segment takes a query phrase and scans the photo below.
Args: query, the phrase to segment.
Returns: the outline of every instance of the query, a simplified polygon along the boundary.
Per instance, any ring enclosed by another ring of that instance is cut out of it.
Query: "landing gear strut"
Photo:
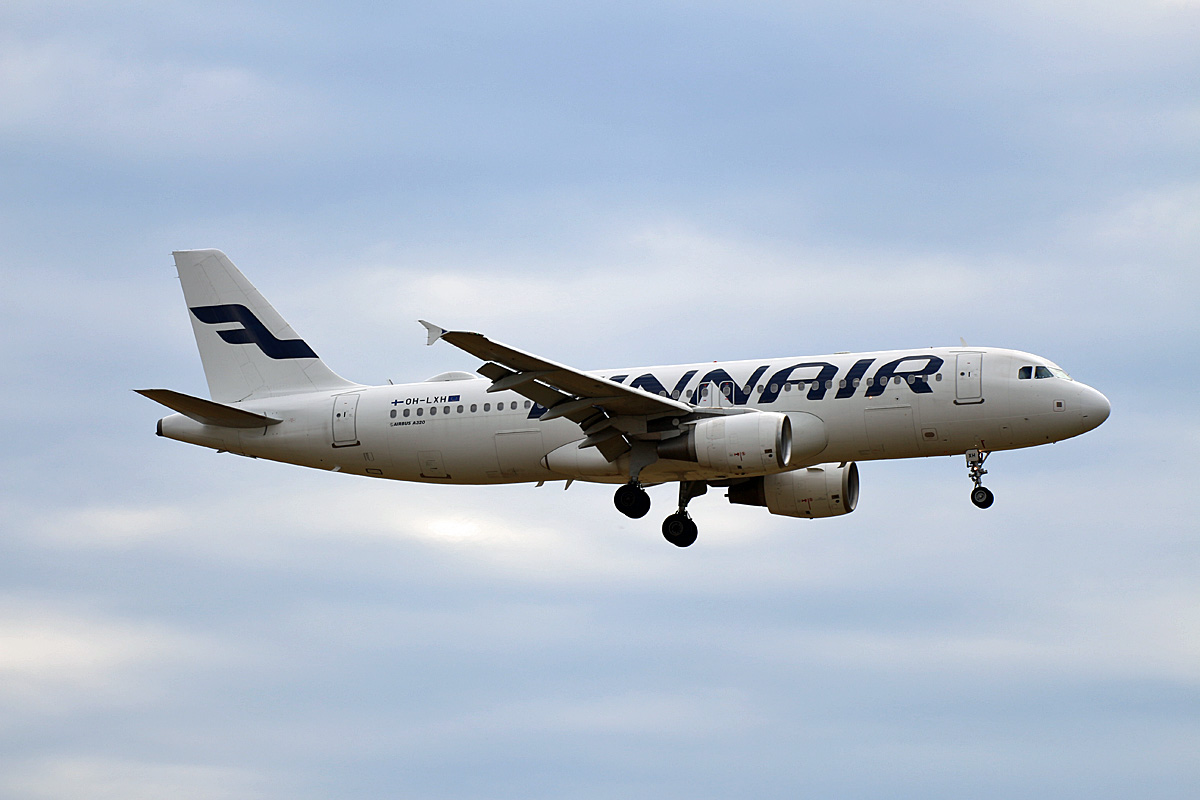
[[[994,501],[994,494],[982,485],[982,476],[988,472],[982,467],[990,452],[978,450],[970,450],[965,453],[969,476],[975,485],[971,493],[971,500],[978,508],[985,509],[991,506]]]
[[[614,504],[619,511],[628,517],[635,519],[643,517],[647,514],[651,506],[650,496],[642,488],[640,482],[635,480],[620,487],[616,492],[614,498]]]
[[[679,491],[679,508],[675,513],[667,517],[662,526],[663,535],[666,540],[677,547],[688,547],[696,541],[698,534],[697,526],[687,513],[686,507],[690,500],[707,492],[708,485],[702,481],[681,481]]]

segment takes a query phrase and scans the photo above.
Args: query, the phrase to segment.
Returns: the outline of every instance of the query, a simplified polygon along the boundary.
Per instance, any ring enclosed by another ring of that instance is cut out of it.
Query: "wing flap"
[[[230,428],[257,428],[279,424],[282,420],[166,389],[147,389],[134,391],[202,424]]]

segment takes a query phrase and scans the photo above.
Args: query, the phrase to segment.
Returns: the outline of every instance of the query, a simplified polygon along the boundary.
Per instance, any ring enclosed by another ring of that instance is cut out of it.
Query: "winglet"
[[[443,336],[447,331],[438,326],[424,320],[418,320],[427,330],[428,336],[427,346],[431,346]]]

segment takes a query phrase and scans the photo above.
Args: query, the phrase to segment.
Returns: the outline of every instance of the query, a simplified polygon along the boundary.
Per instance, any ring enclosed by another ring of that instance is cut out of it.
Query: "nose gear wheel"
[[[978,507],[982,509],[986,509],[992,505],[994,501],[994,495],[990,490],[983,486],[979,486],[972,490],[971,497],[973,503]]]

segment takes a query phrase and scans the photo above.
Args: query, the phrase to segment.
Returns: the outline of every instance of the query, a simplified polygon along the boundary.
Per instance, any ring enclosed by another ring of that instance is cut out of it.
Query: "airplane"
[[[371,386],[354,383],[334,374],[219,249],[173,252],[211,397],[205,399],[166,389],[134,390],[176,412],[157,421],[157,435],[225,452],[363,476],[438,484],[498,484],[559,481],[619,484],[613,500],[620,513],[637,520],[650,512],[649,486],[678,482],[678,505],[661,526],[665,540],[681,548],[695,543],[699,530],[687,511],[690,500],[721,487],[730,503],[764,507],[772,514],[801,518],[832,517],[854,512],[860,494],[857,461],[965,455],[973,504],[988,509],[995,497],[981,482],[990,453],[1062,441],[1098,427],[1111,413],[1108,399],[1043,357],[1009,349],[961,346],[584,371],[496,342],[479,333],[449,330],[422,320],[429,345],[444,341],[483,362],[476,373],[449,370],[418,383]]]

